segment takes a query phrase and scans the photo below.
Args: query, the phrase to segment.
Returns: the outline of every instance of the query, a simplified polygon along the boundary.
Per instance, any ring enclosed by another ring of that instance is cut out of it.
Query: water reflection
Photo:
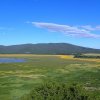
[[[8,63],[21,62],[25,62],[26,60],[25,59],[15,58],[0,58],[0,63]]]

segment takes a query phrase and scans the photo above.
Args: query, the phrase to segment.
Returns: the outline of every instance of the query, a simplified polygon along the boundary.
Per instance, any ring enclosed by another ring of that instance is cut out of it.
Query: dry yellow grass
[[[55,56],[55,57],[60,55],[47,55],[43,54],[45,55],[39,54],[40,55],[34,54],[0,54],[0,57],[33,57],[37,56],[38,57],[42,57],[42,56],[46,57],[49,56],[47,57],[54,56]]]
[[[36,78],[45,77],[45,75],[38,74],[34,75],[30,74],[31,75],[26,75],[20,74],[22,75],[14,75],[18,77],[29,78]]]
[[[74,57],[71,55],[60,55],[60,58],[65,59],[72,59]]]
[[[65,59],[77,60],[82,61],[89,61],[96,62],[100,62],[100,59],[96,59],[86,58],[74,58],[73,55],[60,55],[60,58]]]

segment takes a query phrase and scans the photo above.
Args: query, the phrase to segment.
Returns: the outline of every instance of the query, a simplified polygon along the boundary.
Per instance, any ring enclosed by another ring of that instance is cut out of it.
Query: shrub
[[[21,100],[91,100],[87,92],[79,85],[75,84],[69,85],[62,83],[57,83],[54,82],[50,83],[46,83],[34,88],[33,91],[29,92],[31,93],[27,95],[22,97]]]

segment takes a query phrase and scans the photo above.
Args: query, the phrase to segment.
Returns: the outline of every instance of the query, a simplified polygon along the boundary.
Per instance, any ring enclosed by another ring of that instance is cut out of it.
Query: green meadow
[[[9,55],[0,55],[0,57],[11,58],[9,57],[16,58],[22,58],[26,59],[26,62],[16,63],[0,63],[0,100],[19,100],[22,96],[27,94],[31,91],[33,87],[44,82],[48,81],[52,82],[50,81],[62,82],[67,84],[72,83],[77,83],[82,84],[87,91],[91,92],[91,94],[97,96],[95,97],[100,98],[100,60],[90,60],[86,59],[86,60],[78,58],[76,59],[71,56],[53,55],[15,55],[11,55],[7,54]]]

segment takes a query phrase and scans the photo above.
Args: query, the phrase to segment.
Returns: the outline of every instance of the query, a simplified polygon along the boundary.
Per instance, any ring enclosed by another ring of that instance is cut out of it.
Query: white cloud
[[[93,31],[97,29],[95,28],[94,28],[90,25],[86,25],[84,26],[80,26],[80,27],[90,31]]]
[[[83,28],[90,31],[96,31],[100,30],[100,25],[96,25],[98,26],[93,27],[90,25],[86,25],[84,26],[80,26],[80,28]]]
[[[77,27],[75,26],[63,25],[52,23],[37,22],[36,22],[33,22],[31,23],[37,27],[47,29],[51,31],[56,32],[64,33],[65,35],[76,36],[83,37],[96,38],[100,38],[100,35],[93,34],[91,31],[95,30],[90,26],[83,26]]]
[[[98,25],[97,27],[96,25],[96,30],[100,30],[100,25]]]

